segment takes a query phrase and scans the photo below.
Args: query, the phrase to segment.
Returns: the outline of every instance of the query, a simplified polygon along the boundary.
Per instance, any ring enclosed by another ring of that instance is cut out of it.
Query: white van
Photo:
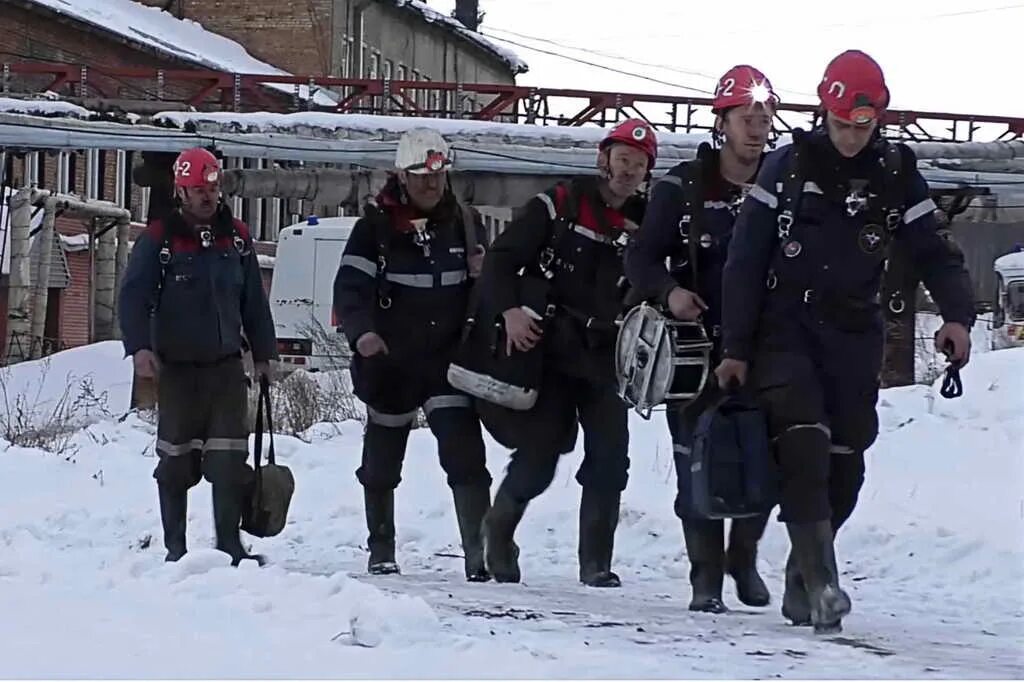
[[[270,301],[276,332],[278,352],[285,370],[298,368],[315,371],[344,368],[348,366],[351,355],[344,337],[337,330],[339,323],[333,312],[333,284],[348,237],[358,217],[319,218],[312,216],[306,221],[284,228],[279,235],[270,294]]]

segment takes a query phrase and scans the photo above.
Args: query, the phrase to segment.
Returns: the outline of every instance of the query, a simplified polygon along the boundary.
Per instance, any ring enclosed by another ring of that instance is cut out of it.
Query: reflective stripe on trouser
[[[412,425],[417,417],[418,410],[413,410],[401,413],[389,413],[377,410],[367,405],[367,417],[369,422],[378,425],[390,428],[397,428],[406,427]]]
[[[179,456],[189,454],[196,450],[204,453],[220,451],[236,452],[248,450],[248,439],[230,438],[211,438],[206,440],[196,439],[183,443],[171,443],[164,440],[158,440],[156,446],[157,452],[162,455],[169,456]]]
[[[435,410],[449,408],[461,408],[466,409],[472,407],[472,401],[468,396],[456,394],[434,396],[426,400],[423,406],[424,413],[429,418],[430,414]]]

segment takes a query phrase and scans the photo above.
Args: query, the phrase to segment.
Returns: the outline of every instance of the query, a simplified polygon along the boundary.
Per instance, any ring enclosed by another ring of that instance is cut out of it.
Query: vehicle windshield
[[[1011,282],[1007,285],[1006,296],[1006,314],[1009,319],[1015,321],[1024,321],[1024,280]]]

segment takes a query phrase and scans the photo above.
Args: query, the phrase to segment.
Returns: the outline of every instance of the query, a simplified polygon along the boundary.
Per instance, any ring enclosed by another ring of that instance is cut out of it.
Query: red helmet
[[[823,78],[818,87],[818,94],[824,108],[838,118],[859,125],[865,125],[878,118],[888,106],[890,97],[881,68],[870,56],[860,50],[848,50],[834,58],[827,66]]]
[[[719,79],[715,92],[712,107],[712,112],[717,114],[735,106],[752,106],[756,104],[762,104],[767,107],[775,108],[780,100],[766,76],[760,70],[748,65],[738,65],[733,67]]]
[[[655,131],[646,121],[636,118],[631,118],[621,123],[611,130],[599,144],[599,150],[603,151],[616,143],[626,144],[642,151],[648,156],[648,169],[653,168],[657,157],[657,141]]]
[[[204,148],[198,147],[185,150],[179,154],[173,165],[174,177],[174,186],[182,188],[196,187],[219,182],[221,175],[221,168],[218,160],[211,152]]]

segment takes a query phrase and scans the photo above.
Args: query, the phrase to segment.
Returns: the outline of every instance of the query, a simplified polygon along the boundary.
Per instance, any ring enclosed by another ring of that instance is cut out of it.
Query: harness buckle
[[[159,261],[162,265],[166,265],[170,262],[172,254],[168,247],[164,246],[160,251],[158,257]]]
[[[889,309],[893,314],[898,315],[904,312],[906,308],[905,300],[899,291],[895,291],[890,297],[888,304]]]
[[[894,231],[898,226],[901,220],[901,216],[898,210],[894,209],[890,209],[887,213],[885,218],[886,226],[889,231]]]
[[[784,241],[788,239],[790,234],[790,230],[794,222],[793,214],[788,208],[777,216],[778,234],[780,240]]]
[[[379,304],[382,310],[386,310],[390,309],[392,305],[392,298],[388,295],[381,295],[379,298]]]
[[[777,286],[778,282],[778,278],[774,271],[770,271],[766,283],[766,288],[769,290],[774,290]]]
[[[815,299],[815,291],[812,289],[806,289],[803,293],[803,301],[806,305],[812,303]]]

